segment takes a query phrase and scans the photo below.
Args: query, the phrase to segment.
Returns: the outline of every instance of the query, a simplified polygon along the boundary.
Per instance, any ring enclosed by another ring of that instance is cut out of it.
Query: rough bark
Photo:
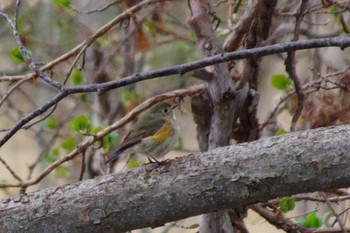
[[[209,94],[212,104],[208,105],[206,101],[199,101],[202,103],[197,103],[197,109],[205,109],[205,104],[211,108],[211,117],[198,116],[201,112],[196,110],[193,98],[192,109],[195,115],[194,119],[204,118],[204,122],[210,121],[210,125],[197,125],[197,136],[201,149],[213,149],[217,147],[229,145],[230,139],[235,117],[235,88],[231,78],[227,63],[222,63],[206,69],[212,74],[212,78],[209,82]],[[209,15],[212,10],[209,1],[205,0],[189,0],[192,18],[188,21],[196,36],[198,45],[203,57],[208,57],[214,55],[219,54],[224,52],[220,43],[216,38],[212,23]],[[228,212],[222,211],[219,213],[211,213],[203,217],[201,221],[200,232],[212,233],[217,233],[232,232],[233,227],[230,221]],[[205,93],[200,97],[204,98]]]
[[[51,188],[22,196],[0,201],[0,232],[120,232],[149,226],[154,227],[161,226],[167,222],[174,221],[195,215],[232,208],[239,208],[257,202],[266,201],[273,198],[320,190],[328,190],[350,186],[350,173],[348,167],[350,163],[350,125],[346,125],[292,133],[280,136],[237,145],[219,148],[205,153],[181,157],[162,165],[150,164],[122,173],[104,176],[97,179],[93,179],[62,187]]]

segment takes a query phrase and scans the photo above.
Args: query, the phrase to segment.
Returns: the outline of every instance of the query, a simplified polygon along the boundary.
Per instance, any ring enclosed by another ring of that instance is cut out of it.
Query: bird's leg
[[[161,162],[157,160],[157,159],[152,156],[148,155],[147,157],[150,163],[157,163],[157,164],[161,163]]]

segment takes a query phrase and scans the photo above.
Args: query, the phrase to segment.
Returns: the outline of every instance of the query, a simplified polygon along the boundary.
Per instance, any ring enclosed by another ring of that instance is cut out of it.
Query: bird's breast
[[[172,126],[170,122],[168,121],[166,121],[161,128],[161,129],[156,132],[151,138],[152,141],[156,143],[161,143],[161,142],[174,136],[175,132],[174,133],[175,129]]]

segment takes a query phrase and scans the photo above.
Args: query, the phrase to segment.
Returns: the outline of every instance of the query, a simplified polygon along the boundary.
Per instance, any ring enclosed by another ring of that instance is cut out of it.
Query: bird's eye
[[[164,114],[168,114],[169,113],[169,109],[168,108],[164,108],[163,111]]]

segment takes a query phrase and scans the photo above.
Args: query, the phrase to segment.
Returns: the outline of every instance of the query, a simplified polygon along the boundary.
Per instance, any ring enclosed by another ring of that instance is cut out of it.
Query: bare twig
[[[328,199],[328,198],[324,193],[320,193],[321,195],[324,199],[329,207],[331,211],[335,217],[339,225],[343,232],[344,233],[346,233],[347,232],[344,225],[343,221],[341,220],[339,215],[338,215]]]
[[[107,9],[111,6],[115,5],[117,3],[122,2],[122,0],[116,0],[112,2],[111,2],[100,8],[88,11],[82,11],[77,9],[73,7],[71,8],[75,11],[81,14],[89,14],[103,11]]]
[[[296,72],[295,63],[295,51],[291,51],[293,52],[289,52],[285,61],[286,69],[287,72],[294,83],[295,91],[298,97],[298,103],[297,108],[293,116],[290,128],[291,131],[294,131],[296,123],[300,116],[302,112],[304,104],[304,93],[303,93],[300,81]],[[309,0],[302,0],[299,11],[299,13],[296,18],[296,22],[294,32],[293,41],[297,41],[299,39],[300,29],[301,24],[308,1]]]
[[[22,180],[15,172],[7,163],[5,160],[0,157],[0,161],[6,168],[10,173],[17,181],[22,182]]]
[[[85,162],[86,155],[86,151],[84,151],[83,150],[82,155],[81,169],[79,177],[79,181],[82,181],[86,168],[86,160]]]
[[[343,229],[335,228],[324,228],[320,229],[316,229],[312,232],[315,233],[342,233],[344,232]],[[349,233],[350,232],[350,228],[345,228],[345,232]]]
[[[298,195],[296,195],[292,197],[296,200],[294,201],[306,201],[319,202],[323,203],[327,201],[323,198],[313,196],[302,194]],[[328,200],[329,202],[333,202],[337,203],[343,201],[348,200],[350,199],[350,195],[345,195],[341,196],[329,197]],[[270,201],[266,203],[270,205],[275,205],[279,203],[280,201],[280,199],[276,199],[274,200],[270,200]],[[339,215],[341,215],[340,213]]]
[[[244,36],[248,31],[253,20],[256,14],[255,15],[257,8],[257,1],[250,1],[252,0],[248,1],[247,7],[242,17],[225,41],[223,47],[226,51],[234,51],[238,49]]]
[[[16,83],[8,90],[7,91],[4,95],[0,100],[0,108],[6,100],[11,94],[12,92],[24,83],[32,79],[30,77],[26,77],[26,78],[20,80]]]
[[[292,233],[311,233],[314,231],[311,229],[303,228],[290,220],[283,217],[282,215],[274,213],[268,210],[260,204],[255,204],[250,206],[250,208],[260,215],[273,225],[277,226],[287,232]]]

